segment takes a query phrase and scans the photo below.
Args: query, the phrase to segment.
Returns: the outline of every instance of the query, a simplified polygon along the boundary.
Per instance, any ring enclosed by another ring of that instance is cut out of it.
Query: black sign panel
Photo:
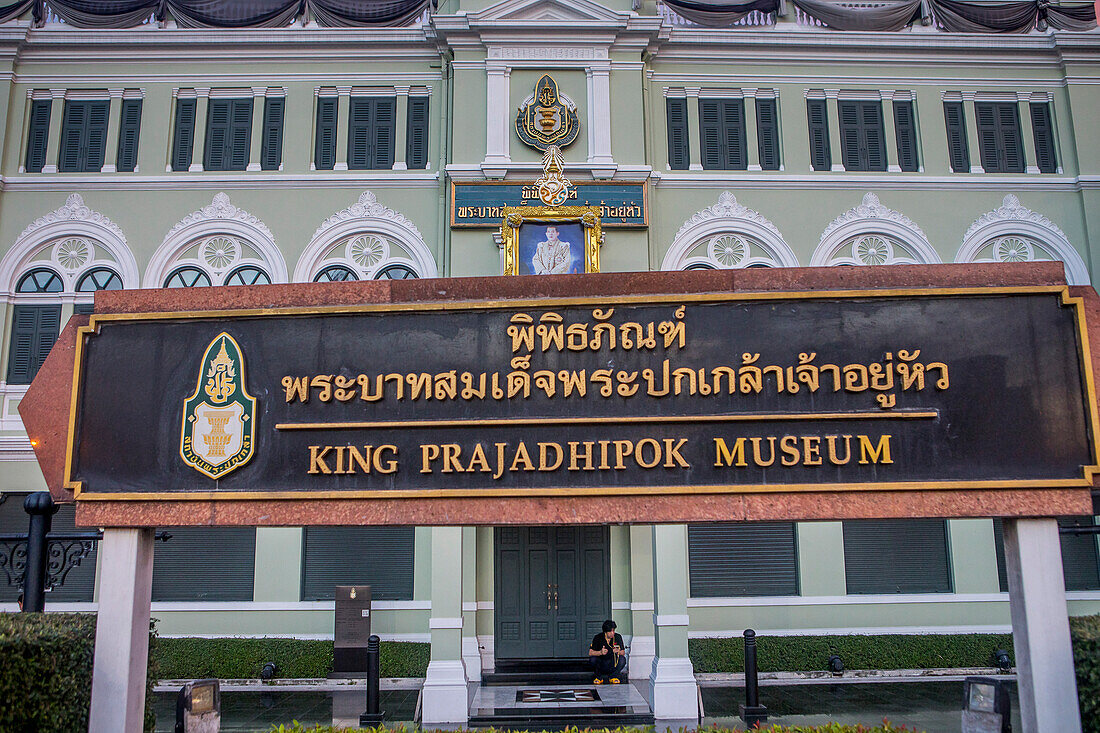
[[[517,495],[665,493],[1085,485],[1096,461],[1094,400],[1083,362],[1080,305],[1057,288],[951,292],[713,295],[474,304],[379,306],[335,310],[95,316],[81,343],[68,483],[80,499],[217,497],[232,498]]]

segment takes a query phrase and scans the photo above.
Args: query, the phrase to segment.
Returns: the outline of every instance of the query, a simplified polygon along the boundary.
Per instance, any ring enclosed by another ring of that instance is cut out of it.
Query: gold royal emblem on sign
[[[227,333],[222,332],[212,341],[203,355],[198,382],[194,393],[184,401],[184,406],[180,453],[184,462],[210,478],[217,479],[248,462],[254,453],[254,430],[256,401],[245,389],[243,355],[237,342]]]
[[[522,142],[542,152],[552,145],[564,148],[575,140],[579,131],[579,124],[575,106],[560,97],[555,79],[545,74],[536,84],[534,92],[519,109],[516,121],[517,134]]]

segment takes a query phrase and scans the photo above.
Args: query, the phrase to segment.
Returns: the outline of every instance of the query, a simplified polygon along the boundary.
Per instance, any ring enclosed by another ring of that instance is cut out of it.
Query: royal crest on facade
[[[543,153],[551,144],[563,148],[575,141],[579,131],[579,122],[575,107],[559,95],[557,85],[552,76],[544,75],[537,82],[534,92],[519,109],[516,120],[516,128],[518,136],[523,143]]]
[[[184,403],[180,453],[185,463],[210,478],[218,479],[248,462],[253,455],[256,401],[245,389],[243,354],[237,342],[228,333],[222,332],[210,343],[203,356],[196,390]]]

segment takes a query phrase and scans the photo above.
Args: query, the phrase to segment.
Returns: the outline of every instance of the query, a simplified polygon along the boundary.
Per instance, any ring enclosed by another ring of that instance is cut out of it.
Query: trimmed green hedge
[[[826,670],[829,657],[834,654],[841,656],[845,669],[913,669],[979,667],[993,666],[993,652],[1003,648],[1013,655],[1011,634],[968,634],[964,635],[912,635],[778,636],[758,637],[758,670],[764,672]],[[689,654],[696,672],[720,672],[739,673],[744,671],[743,638],[702,638],[689,640]]]
[[[0,617],[0,701],[0,730],[12,733],[67,733],[87,729],[93,665],[96,618],[94,614],[29,613],[2,613]],[[152,690],[155,668],[149,674],[146,698],[145,730],[151,732],[155,724]],[[155,651],[156,641],[155,632],[151,632],[150,649]]]
[[[305,640],[286,638],[163,638],[158,640],[157,669],[161,679],[182,679],[215,678],[224,679],[257,678],[266,662],[275,662],[278,678],[325,678],[331,673],[333,665],[333,642],[329,640]],[[380,673],[382,677],[424,677],[429,659],[430,647],[427,643],[401,642],[381,642]]]
[[[1083,733],[1100,733],[1100,615],[1085,617],[1071,618],[1070,622],[1074,659]]]

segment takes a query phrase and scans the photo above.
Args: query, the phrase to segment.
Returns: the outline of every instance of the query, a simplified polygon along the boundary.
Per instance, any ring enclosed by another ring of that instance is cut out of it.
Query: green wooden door
[[[576,658],[585,656],[588,644],[610,613],[609,536],[607,527],[566,527],[497,527],[495,534],[495,654],[498,659]]]

